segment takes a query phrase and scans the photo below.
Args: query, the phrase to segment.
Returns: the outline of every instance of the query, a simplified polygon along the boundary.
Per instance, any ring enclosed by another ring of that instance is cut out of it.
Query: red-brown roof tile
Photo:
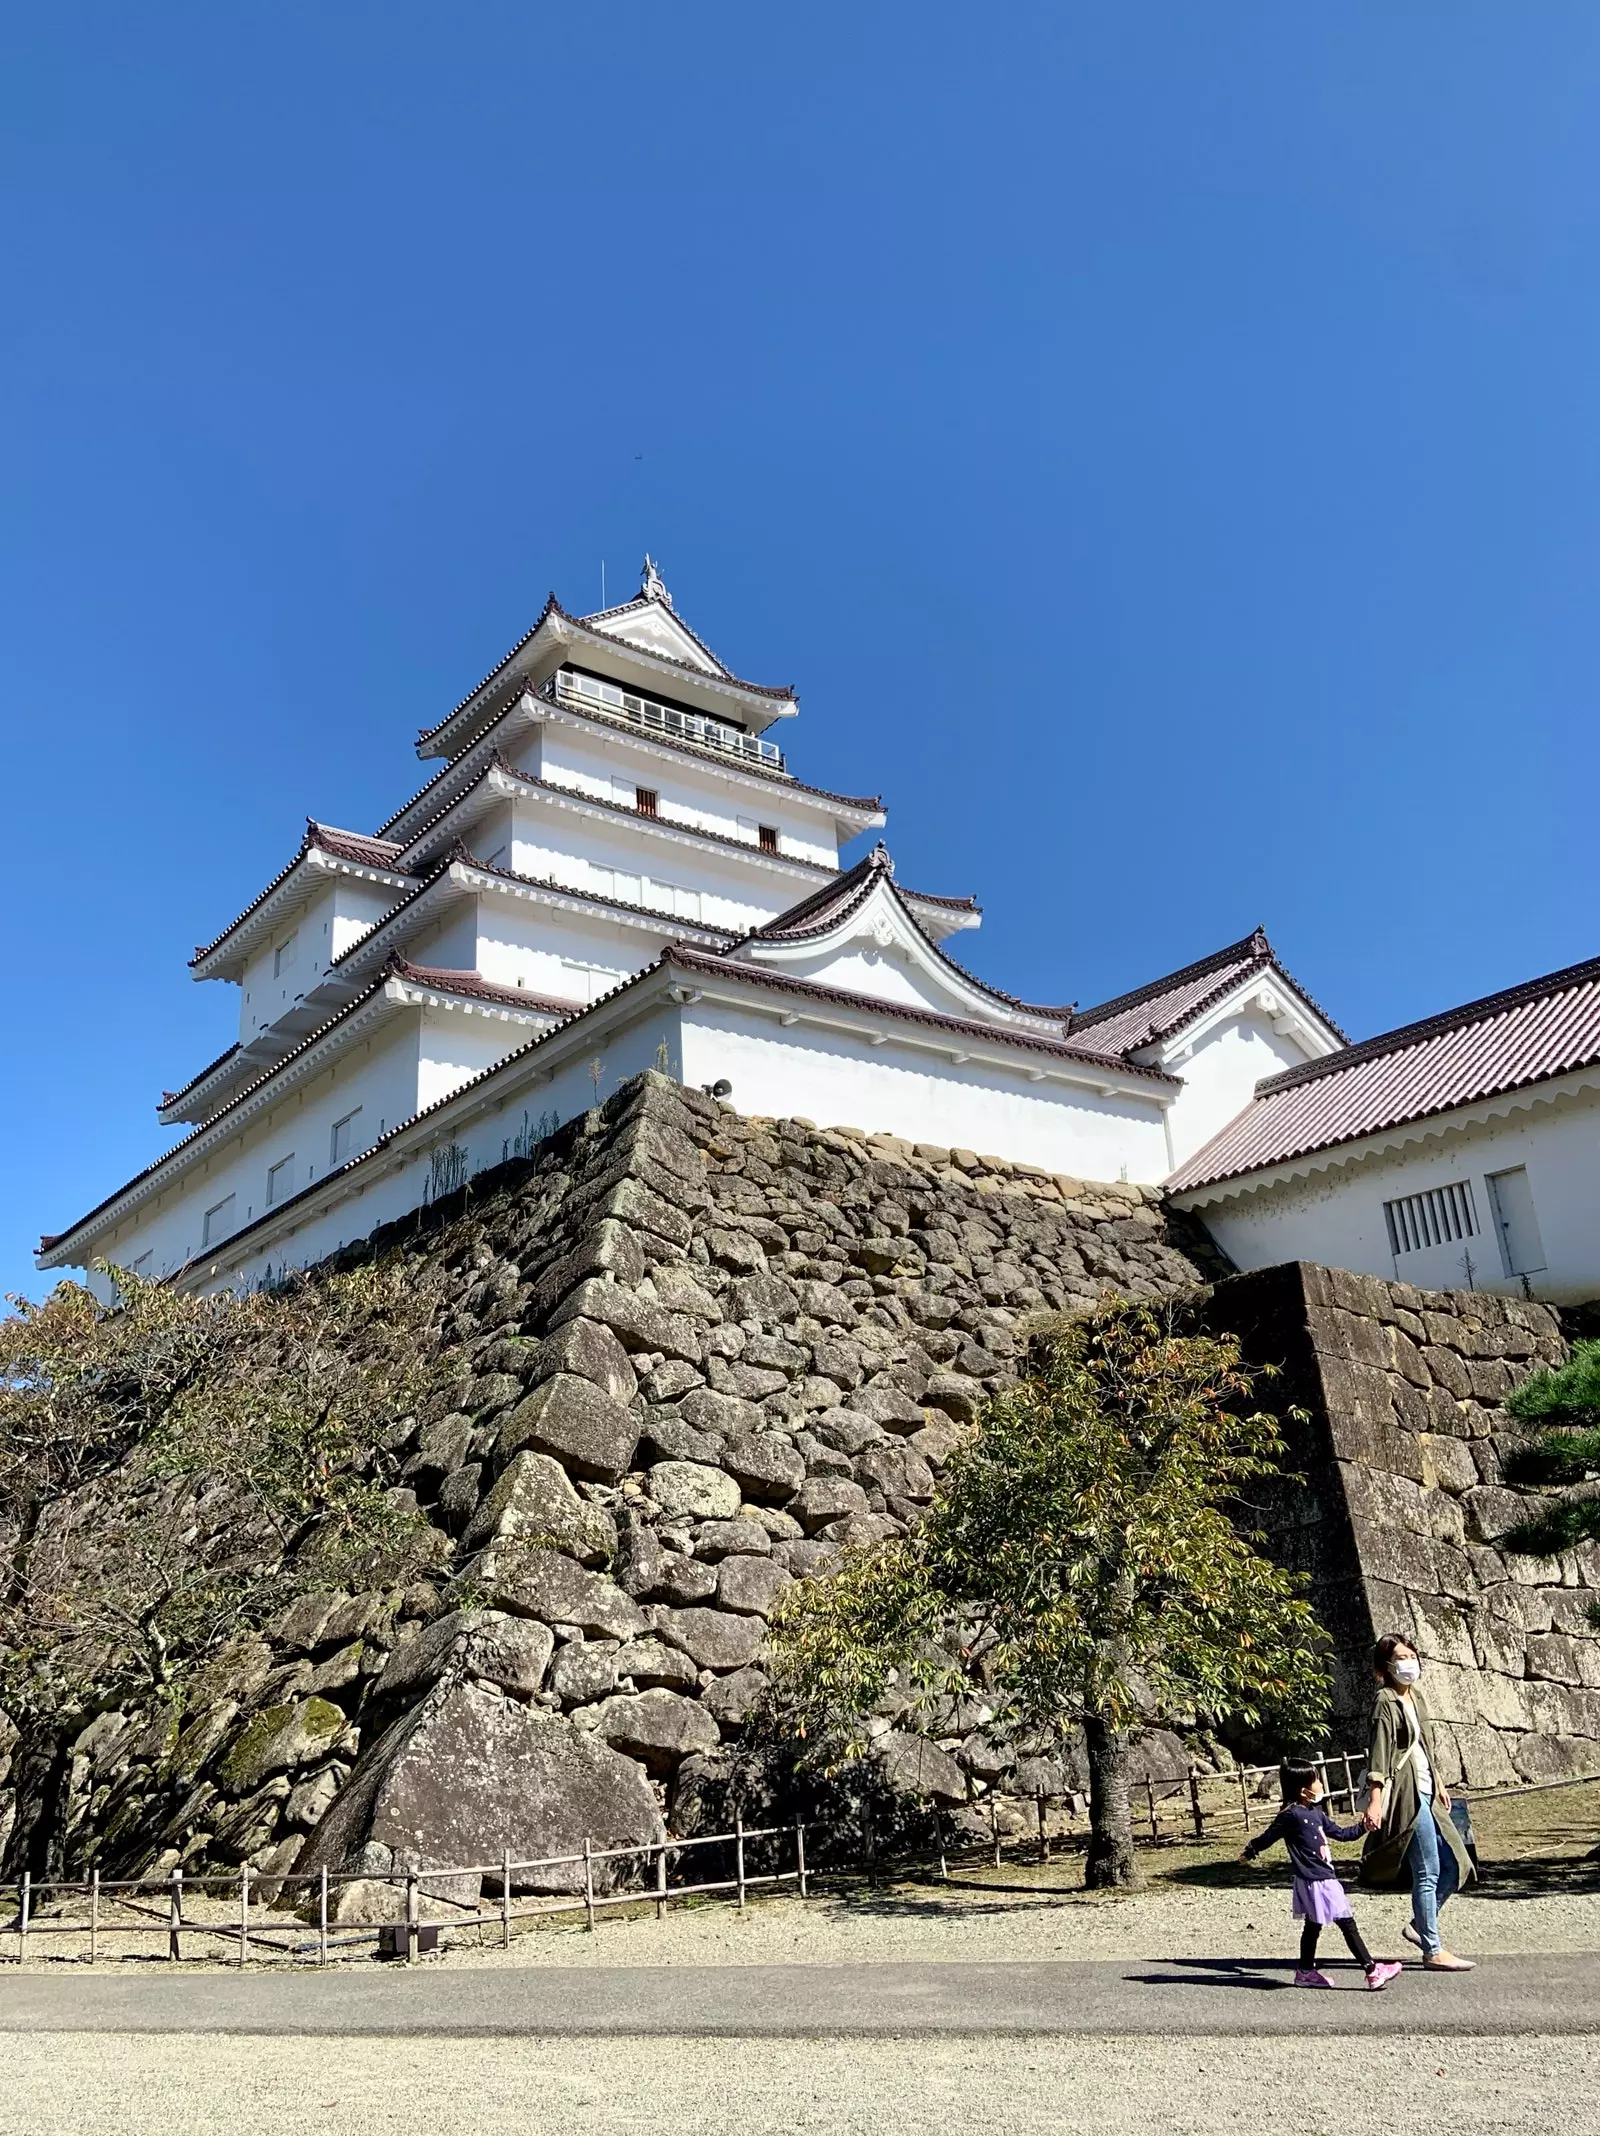
[[[1596,958],[1354,1045],[1261,1082],[1250,1106],[1175,1172],[1167,1183],[1173,1192],[1211,1185],[1319,1152],[1600,1063],[1600,960]]]

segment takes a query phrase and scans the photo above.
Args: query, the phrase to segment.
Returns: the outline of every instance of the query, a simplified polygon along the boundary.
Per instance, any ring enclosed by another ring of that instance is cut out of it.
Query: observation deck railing
[[[784,754],[772,743],[713,718],[656,702],[589,675],[561,669],[553,679],[553,701],[584,711],[592,711],[627,720],[646,730],[697,743],[755,763],[766,770],[785,771]]]

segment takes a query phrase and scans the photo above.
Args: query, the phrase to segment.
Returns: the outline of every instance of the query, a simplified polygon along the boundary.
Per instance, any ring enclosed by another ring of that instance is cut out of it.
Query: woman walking
[[[1420,1945],[1426,1970],[1453,1972],[1471,1970],[1473,1962],[1456,1956],[1441,1944],[1438,1913],[1451,1895],[1475,1873],[1450,1813],[1450,1796],[1438,1773],[1431,1723],[1416,1687],[1422,1669],[1415,1647],[1401,1635],[1392,1632],[1376,1642],[1373,1669],[1378,1682],[1368,1757],[1369,1800],[1361,1821],[1368,1835],[1361,1865],[1362,1885],[1379,1888],[1408,1880],[1412,1896],[1411,1938]]]

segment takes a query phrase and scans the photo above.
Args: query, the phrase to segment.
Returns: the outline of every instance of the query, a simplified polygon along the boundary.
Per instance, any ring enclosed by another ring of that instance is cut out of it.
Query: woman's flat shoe
[[[1401,1933],[1404,1940],[1416,1947],[1421,1949],[1421,1939],[1414,1925],[1408,1922],[1404,1925]]]
[[[1475,1962],[1457,1956],[1447,1951],[1441,1951],[1423,1959],[1424,1969],[1437,1971],[1458,1972],[1474,1969]]]

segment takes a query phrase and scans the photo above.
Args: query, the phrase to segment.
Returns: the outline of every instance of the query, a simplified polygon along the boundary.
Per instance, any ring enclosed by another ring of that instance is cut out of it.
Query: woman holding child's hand
[[[1415,1688],[1422,1670],[1415,1648],[1399,1634],[1388,1634],[1376,1644],[1373,1669],[1378,1681],[1368,1760],[1369,1799],[1360,1821],[1367,1835],[1360,1876],[1365,1886],[1383,1886],[1409,1880],[1413,1904],[1412,1921],[1404,1934],[1421,1948],[1426,1969],[1452,1972],[1470,1970],[1472,1962],[1455,1956],[1441,1944],[1438,1915],[1448,1898],[1475,1873],[1464,1843],[1450,1815],[1451,1797],[1438,1775],[1431,1722]]]

